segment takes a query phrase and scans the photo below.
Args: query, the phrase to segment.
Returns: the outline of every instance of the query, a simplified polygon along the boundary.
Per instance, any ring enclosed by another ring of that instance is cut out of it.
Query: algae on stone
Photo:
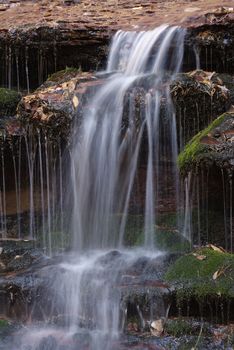
[[[71,67],[67,67],[63,70],[61,70],[54,73],[49,76],[47,80],[48,81],[56,83],[61,83],[65,81],[69,80],[73,78],[79,73],[81,73],[81,69],[79,68]]]
[[[185,147],[183,151],[179,154],[177,162],[181,173],[185,173],[198,164],[203,155],[208,154],[210,150],[209,158],[212,158],[212,149],[209,150],[209,144],[201,142],[204,137],[209,136],[210,133],[218,127],[226,120],[233,117],[231,113],[224,113],[216,119],[206,128],[193,137],[189,143]]]
[[[16,109],[19,102],[21,98],[21,95],[17,92],[16,91],[4,88],[0,88],[0,117],[10,116],[14,116],[16,113]]]
[[[208,246],[200,248],[194,252],[185,255],[179,258],[167,271],[165,277],[166,280],[174,284],[177,292],[177,296],[183,300],[188,299],[192,296],[203,299],[207,297],[211,297],[234,298],[234,255],[229,253],[213,249]]]

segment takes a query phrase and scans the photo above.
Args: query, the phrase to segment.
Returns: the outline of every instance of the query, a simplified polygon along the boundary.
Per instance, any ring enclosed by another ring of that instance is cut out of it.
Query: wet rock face
[[[233,178],[234,168],[233,164],[234,154],[234,116],[232,111],[228,111],[216,119],[205,129],[193,137],[180,154],[178,160],[181,173],[185,180],[187,195],[190,199],[189,210],[193,211],[190,232],[192,232],[192,239],[195,244],[207,243],[211,240],[215,244],[219,245],[232,252],[233,250],[233,237],[232,233],[233,221],[233,201],[234,195]]]
[[[172,99],[174,103],[176,111],[178,136],[180,143],[180,148],[182,148],[194,135],[205,127],[214,119],[229,108],[231,104],[230,93],[225,84],[218,74],[198,70],[187,73],[180,73],[171,84],[170,88]],[[234,88],[233,79],[230,77],[232,84],[230,82],[230,88]]]
[[[233,55],[233,26],[234,16],[233,7],[221,7],[210,13],[205,14],[204,19],[204,24],[188,34],[188,40],[191,46],[194,47],[194,53],[198,54],[200,67],[205,70],[229,73],[233,73],[234,68]],[[232,24],[227,31],[228,23]],[[209,26],[205,23],[209,23]]]
[[[60,137],[67,140],[69,136],[71,123],[74,118],[82,108],[83,96],[89,87],[98,85],[97,79],[91,73],[74,73],[75,77],[71,79],[72,72],[68,71],[65,78],[62,73],[60,77],[56,74],[52,77],[33,94],[24,97],[19,104],[17,112],[20,123],[25,126],[31,125],[35,130],[37,129],[41,130],[51,138],[55,139]]]
[[[0,240],[0,296],[1,314],[11,318],[26,321],[31,314],[36,318],[42,318],[43,312],[41,308],[49,308],[49,303],[51,302],[50,295],[51,278],[50,271],[54,269],[51,265],[55,263],[52,259],[50,260],[44,256],[41,250],[35,248],[35,242],[23,240]],[[36,310],[33,311],[35,306]]]
[[[23,240],[25,241],[19,240],[10,240],[0,240],[0,274],[8,272],[13,271],[23,270],[29,267],[35,261],[42,257],[42,253],[34,247],[35,242],[31,241]]]

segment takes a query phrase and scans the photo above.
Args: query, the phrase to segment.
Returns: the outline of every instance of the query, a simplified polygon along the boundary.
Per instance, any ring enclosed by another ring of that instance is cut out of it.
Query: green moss
[[[173,282],[177,287],[177,297],[180,299],[187,299],[192,296],[203,298],[207,296],[216,296],[227,298],[229,297],[234,298],[234,291],[233,287],[234,279],[234,255],[232,254],[216,251],[208,247],[204,247],[192,253],[185,255],[177,260],[168,270],[165,277],[167,281]],[[213,275],[218,272],[218,277]],[[198,260],[200,256],[202,260]]]
[[[74,77],[79,73],[81,72],[80,68],[78,69],[79,68],[70,67],[66,67],[65,69],[54,73],[48,77],[47,81],[53,82],[60,83],[66,80],[68,80]]]
[[[191,165],[195,160],[196,163],[197,156],[205,152],[207,148],[205,144],[201,144],[200,142],[203,137],[207,135],[210,131],[219,126],[229,115],[225,113],[219,117],[212,122],[207,128],[203,130],[193,137],[191,141],[186,145],[183,151],[179,154],[177,163],[181,172]]]
[[[21,95],[17,92],[16,91],[4,88],[0,88],[0,115],[1,117],[8,116],[13,116],[15,115],[17,106],[21,98]]]
[[[8,321],[4,319],[0,319],[0,328],[3,328],[9,325]]]
[[[179,337],[186,334],[186,335],[190,335],[193,334],[193,329],[190,323],[187,321],[181,318],[177,318],[179,319],[168,320],[168,321],[165,326],[165,331],[170,335],[177,337]]]

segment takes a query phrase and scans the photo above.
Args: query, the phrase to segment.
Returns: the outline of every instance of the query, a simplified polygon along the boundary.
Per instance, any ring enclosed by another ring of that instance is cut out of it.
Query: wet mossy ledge
[[[176,297],[177,305],[179,309],[186,303],[193,301],[200,303],[207,303],[211,306],[211,304],[219,302],[223,308],[223,303],[227,303],[227,308],[229,308],[234,299],[234,255],[227,252],[213,245],[208,245],[195,250],[178,258],[168,269],[165,275],[165,281],[169,282],[174,289]]]
[[[202,166],[210,167],[215,164],[221,168],[233,168],[234,164],[234,150],[233,146],[234,132],[234,110],[223,114],[216,119],[206,128],[193,137],[189,143],[185,147],[178,157],[178,164],[181,174],[186,175],[189,171]]]

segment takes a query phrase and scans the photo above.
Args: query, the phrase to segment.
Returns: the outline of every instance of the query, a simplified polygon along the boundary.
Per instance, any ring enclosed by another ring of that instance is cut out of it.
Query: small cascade
[[[120,133],[124,108],[124,97],[137,81],[148,74],[156,74],[151,87],[151,91],[145,94],[145,110],[140,117],[147,133],[148,147],[148,155],[146,181],[145,214],[145,245],[149,248],[153,248],[155,228],[155,200],[154,195],[157,184],[155,186],[155,171],[159,173],[157,177],[163,176],[159,171],[156,163],[159,162],[159,147],[157,147],[163,122],[160,116],[161,102],[164,97],[167,102],[165,112],[167,120],[166,131],[169,135],[168,153],[175,163],[176,152],[176,132],[172,108],[167,87],[162,92],[158,88],[165,78],[165,74],[169,69],[171,76],[178,72],[183,56],[183,44],[184,30],[177,27],[162,26],[152,31],[136,33],[132,32],[118,32],[113,40],[106,72],[117,71],[97,93],[91,102],[91,106],[87,114],[83,118],[81,133],[73,147],[72,154],[72,167],[73,219],[73,228],[75,244],[81,251],[85,248],[92,248],[117,247],[123,244],[122,240],[136,169],[124,159],[138,160],[138,154],[134,154],[141,142],[142,130],[136,127],[134,117],[128,116],[128,126],[124,137],[122,139]],[[169,60],[168,55],[173,43],[174,47]],[[122,218],[117,219],[115,213],[121,213]],[[121,170],[124,165],[125,171]]]
[[[124,253],[124,245],[128,215],[137,176],[140,154],[145,141],[146,152],[146,168],[144,176],[145,196],[143,207],[144,222],[143,229],[144,233],[143,244],[145,252],[133,249],[133,257],[151,253],[154,258],[158,253],[155,243],[157,208],[166,194],[161,191],[162,184],[170,179],[174,186],[171,193],[177,206],[179,194],[178,177],[175,163],[177,155],[177,141],[175,116],[169,92],[169,80],[179,71],[183,56],[183,44],[185,31],[178,27],[171,27],[163,25],[150,32],[118,32],[113,39],[106,72],[112,73],[104,85],[100,87],[89,103],[89,107],[83,116],[82,125],[75,126],[71,154],[71,179],[69,195],[72,194],[72,223],[71,228],[74,239],[73,249],[80,253],[73,263],[64,262],[65,276],[61,289],[61,280],[59,279],[61,294],[64,301],[60,303],[66,307],[64,313],[68,315],[67,326],[73,331],[84,322],[83,327],[87,328],[87,319],[91,324],[91,349],[110,349],[113,342],[118,336],[124,322],[125,308],[120,309],[120,297],[113,287],[117,282],[122,270],[128,269],[129,255]],[[142,84],[143,104],[138,113],[135,104],[137,85],[149,76],[153,77],[149,85]],[[99,262],[104,260],[110,249],[118,249],[111,265],[106,265],[104,271]],[[166,146],[160,147],[162,138],[167,139]],[[162,299],[158,298],[157,306]],[[150,316],[154,317],[155,311]]]

